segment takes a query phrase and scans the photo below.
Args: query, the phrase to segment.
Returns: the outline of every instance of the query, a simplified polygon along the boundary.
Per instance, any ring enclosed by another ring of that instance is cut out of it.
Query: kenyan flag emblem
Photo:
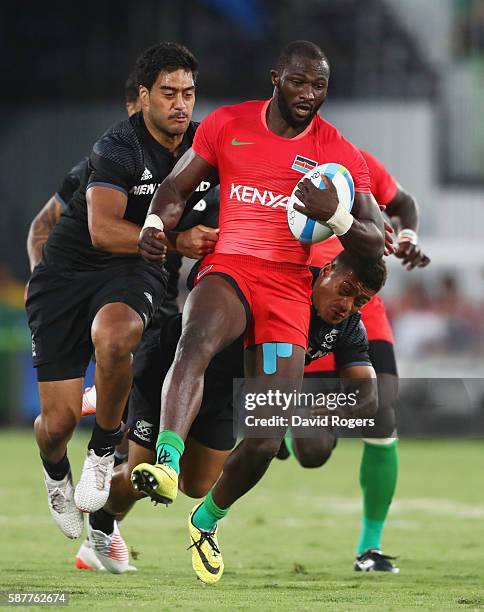
[[[292,167],[292,169],[300,172],[305,174],[315,168],[318,164],[317,162],[304,157],[300,155],[296,155]]]

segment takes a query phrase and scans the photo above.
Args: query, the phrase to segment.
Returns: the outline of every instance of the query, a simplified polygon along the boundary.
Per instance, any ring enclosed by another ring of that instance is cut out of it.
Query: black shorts
[[[83,377],[93,351],[91,336],[91,326],[96,313],[107,303],[124,302],[139,314],[146,327],[164,298],[167,276],[164,268],[145,265],[144,262],[136,261],[104,270],[90,271],[73,271],[51,265],[38,264],[30,279],[26,307],[32,338],[32,355],[39,382],[65,380]]]
[[[128,438],[147,449],[155,450],[159,428],[161,391],[164,379],[172,363],[181,331],[181,315],[165,318],[160,329],[150,328],[145,334],[135,354],[133,368],[134,377],[129,403]],[[230,450],[235,446],[233,400],[233,378],[239,374],[243,360],[242,340],[240,339],[215,357],[205,373],[204,392],[200,410],[189,432],[189,436],[205,446],[217,450]]]

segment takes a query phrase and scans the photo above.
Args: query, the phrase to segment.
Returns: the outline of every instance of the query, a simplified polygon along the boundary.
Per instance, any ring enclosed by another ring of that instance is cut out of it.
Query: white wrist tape
[[[142,228],[142,232],[145,228],[149,227],[153,227],[163,232],[164,226],[163,222],[158,215],[154,214],[148,214],[146,218],[145,222]]]
[[[339,203],[335,212],[332,217],[325,222],[330,228],[336,236],[342,236],[348,232],[354,220],[354,218],[348,210],[340,203]]]
[[[397,237],[397,241],[398,243],[405,242],[409,242],[414,245],[417,245],[418,241],[418,237],[417,232],[411,229],[403,229],[398,233]]]

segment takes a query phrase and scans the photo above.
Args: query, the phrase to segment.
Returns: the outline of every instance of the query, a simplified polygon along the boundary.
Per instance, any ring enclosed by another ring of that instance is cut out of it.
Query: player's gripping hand
[[[182,232],[177,235],[175,246],[178,252],[187,257],[194,259],[201,259],[206,255],[213,252],[218,239],[219,229],[209,227],[202,225],[198,225],[190,229]]]
[[[299,182],[298,188],[295,192],[296,197],[304,204],[304,206],[294,203],[293,208],[314,220],[324,222],[331,218],[336,211],[339,202],[336,188],[331,180],[327,177],[323,175],[321,177],[325,185],[325,189],[320,189],[313,184],[308,177]]]
[[[384,219],[385,242],[384,255],[388,256],[396,253],[396,251],[393,240],[394,230],[390,224]]]
[[[141,255],[146,261],[153,263],[163,263],[166,259],[167,247],[165,243],[165,233],[154,227],[145,227],[141,230],[138,242],[138,248]]]
[[[408,272],[416,267],[422,268],[427,266],[431,261],[429,257],[422,252],[418,244],[414,244],[410,241],[400,241],[395,256],[402,260],[402,265],[406,266]]]

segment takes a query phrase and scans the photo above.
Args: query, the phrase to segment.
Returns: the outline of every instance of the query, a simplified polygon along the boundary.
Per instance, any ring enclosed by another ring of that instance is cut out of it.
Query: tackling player
[[[306,362],[312,361],[322,354],[334,353],[343,378],[370,379],[375,377],[368,355],[368,344],[365,330],[360,320],[359,310],[383,285],[386,279],[386,268],[384,262],[366,263],[344,252],[320,270],[313,269],[313,282],[309,341]],[[213,358],[206,371],[203,397],[200,411],[190,429],[180,467],[179,489],[191,497],[203,497],[218,478],[234,444],[233,378],[243,378],[243,338],[241,337]],[[104,510],[110,515],[124,514],[145,494],[133,491],[130,480],[131,468],[140,461],[151,463],[156,459],[155,449],[159,418],[159,398],[164,377],[170,368],[181,333],[181,315],[165,318],[156,344],[150,341],[138,366],[139,352],[135,355],[133,390],[131,394],[128,427],[129,449],[128,462],[115,469],[109,498]],[[96,534],[92,540],[98,560],[105,568],[114,573],[125,572],[123,563],[106,553],[107,547],[102,546],[102,537]],[[364,407],[359,402],[358,409],[365,410],[364,416],[371,416],[377,411],[377,394],[373,385]],[[199,550],[193,547],[193,564],[200,564]],[[333,310],[336,306],[343,311],[336,321]],[[190,285],[200,267],[195,266],[191,275]],[[147,344],[145,336],[139,348]]]
[[[378,379],[379,405],[376,428],[371,433],[371,437],[365,438],[360,471],[360,478],[364,508],[361,531],[357,547],[357,556],[354,565],[356,571],[381,571],[398,572],[390,557],[381,553],[381,539],[386,519],[396,487],[398,467],[395,408],[398,386],[398,380],[391,327],[386,314],[384,303],[379,296],[375,296],[360,312],[369,338],[369,354]],[[386,212],[400,231],[397,236],[398,247],[395,254],[409,270],[427,266],[431,260],[419,249],[417,236],[419,215],[416,200],[401,187],[379,160],[368,152],[361,150],[370,172],[371,190],[378,204],[386,207]],[[334,238],[313,246],[311,260],[312,265],[320,266],[334,258],[342,249],[340,242]],[[321,446],[322,455],[314,445],[311,449],[303,438],[294,443],[295,454],[302,464],[313,466],[322,465],[329,455],[325,455]],[[306,376],[327,376],[332,374],[337,366],[332,355],[316,361],[306,368]],[[332,448],[331,440],[325,448]]]
[[[140,250],[147,261],[158,261],[162,251],[162,229],[172,229],[183,212],[187,199],[199,183],[217,168],[221,178],[220,233],[214,255],[205,258],[185,307],[182,333],[174,362],[165,381],[162,394],[160,432],[157,444],[157,465],[140,464],[133,472],[133,478],[139,487],[156,499],[170,504],[176,497],[179,465],[188,432],[199,410],[202,398],[204,373],[213,356],[244,333],[246,375],[278,388],[282,379],[292,379],[297,387],[302,379],[308,332],[311,278],[308,268],[309,249],[292,238],[286,222],[286,202],[299,178],[298,162],[301,157],[316,165],[328,162],[340,163],[349,169],[355,184],[355,199],[351,215],[339,204],[336,191],[329,180],[325,190],[319,190],[307,180],[300,183],[299,197],[305,205],[304,212],[316,219],[327,222],[350,252],[363,257],[379,258],[384,251],[383,220],[370,191],[368,170],[361,155],[336,129],[316,114],[326,97],[329,77],[329,62],[319,47],[307,41],[297,41],[287,46],[281,54],[277,69],[272,71],[273,97],[266,101],[255,101],[217,109],[201,123],[192,147],[157,191],[139,239]],[[190,517],[190,527],[194,546],[202,558],[210,559],[209,567],[195,564],[195,572],[203,580],[215,583],[223,574],[223,563],[216,539],[217,521],[226,515],[231,505],[261,479],[278,450],[284,433],[276,430],[272,438],[243,440],[226,463],[223,474],[202,505]]]
[[[38,375],[41,412],[35,423],[36,437],[41,452],[51,514],[65,535],[78,538],[83,528],[82,511],[95,511],[102,508],[108,496],[114,460],[114,447],[121,437],[120,420],[131,385],[131,355],[165,294],[166,272],[159,264],[148,264],[137,255],[137,241],[140,226],[156,187],[175,165],[176,161],[191,145],[196,127],[190,120],[195,98],[196,60],[186,48],[172,43],[161,43],[143,53],[137,61],[136,71],[143,111],[110,128],[95,145],[89,161],[89,177],[82,183],[46,242],[41,263],[36,266],[30,281],[26,307],[33,338],[33,359]],[[66,448],[80,415],[83,376],[94,347],[96,356],[97,418],[74,503],[72,479]],[[208,179],[191,200],[190,209],[212,185]],[[199,254],[210,252],[217,233],[213,229]]]

